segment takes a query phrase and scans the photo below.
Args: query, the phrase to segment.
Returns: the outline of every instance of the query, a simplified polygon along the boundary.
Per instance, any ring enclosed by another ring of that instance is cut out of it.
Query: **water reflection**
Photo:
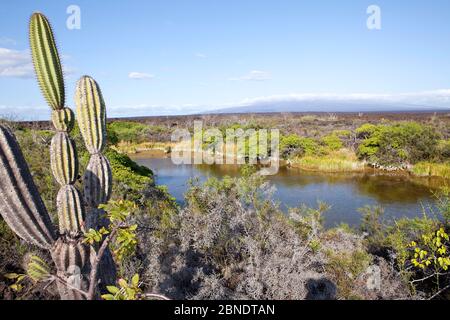
[[[404,175],[394,174],[381,174],[377,172],[355,173],[322,173],[308,172],[296,169],[281,168],[277,175],[268,177],[277,190],[274,195],[284,209],[304,204],[311,206],[316,206],[318,201],[323,201],[331,206],[330,212],[326,214],[325,221],[327,227],[334,226],[342,222],[354,226],[359,224],[361,216],[357,209],[367,205],[379,205],[384,206],[387,218],[410,217],[422,215],[422,206],[428,207],[432,204],[432,194],[442,183],[441,179],[413,179]],[[172,195],[181,203],[183,202],[183,194],[187,191],[189,178],[196,178],[203,182],[210,177],[215,177],[219,178],[228,175],[234,177],[239,176],[239,167],[232,165],[199,165],[195,166],[187,165],[174,165],[169,158],[144,158],[136,157],[135,161],[150,168],[155,172],[157,183],[167,185]]]

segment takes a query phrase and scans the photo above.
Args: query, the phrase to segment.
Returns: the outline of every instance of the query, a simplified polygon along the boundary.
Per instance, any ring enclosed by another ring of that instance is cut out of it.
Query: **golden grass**
[[[441,177],[446,179],[450,179],[450,163],[438,163],[422,162],[415,165],[414,166],[412,170],[412,173],[418,176],[428,176]]]
[[[112,147],[119,152],[129,154],[135,154],[141,152],[156,150],[159,150],[164,152],[168,152],[173,145],[173,143],[169,142],[153,142],[149,141],[151,142],[135,143],[124,142],[120,142],[116,145]]]
[[[307,156],[295,159],[291,161],[291,166],[297,168],[313,171],[332,172],[355,172],[364,171],[366,168],[365,164],[357,159],[356,155],[351,151],[347,149],[342,149],[323,156]]]

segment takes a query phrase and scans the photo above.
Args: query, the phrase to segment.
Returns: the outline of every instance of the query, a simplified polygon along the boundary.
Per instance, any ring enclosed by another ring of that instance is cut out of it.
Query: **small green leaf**
[[[105,294],[101,296],[103,298],[101,299],[108,300],[115,300],[115,299],[114,295],[110,294]]]
[[[108,291],[112,294],[116,294],[119,293],[120,289],[114,286],[108,286],[106,287]]]
[[[138,286],[139,282],[139,274],[135,274],[132,278],[132,285],[136,287]]]

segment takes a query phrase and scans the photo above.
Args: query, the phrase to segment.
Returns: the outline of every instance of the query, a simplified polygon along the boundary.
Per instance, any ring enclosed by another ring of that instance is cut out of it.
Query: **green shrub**
[[[353,133],[349,130],[334,130],[332,134],[340,138],[347,138],[351,136],[352,134]]]
[[[362,219],[361,223],[360,228],[362,232],[366,233],[366,241],[370,249],[378,248],[385,246],[386,231],[385,224],[383,220],[384,214],[384,209],[379,206],[366,206],[357,210],[362,214]]]
[[[438,156],[438,145],[440,137],[434,128],[414,122],[406,122],[390,125],[383,124],[375,126],[366,124],[356,130],[358,136],[364,138],[358,149],[358,156],[362,159],[366,160],[373,164],[384,166],[403,166],[409,164],[414,164],[421,161],[432,160]]]
[[[313,155],[317,155],[320,151],[320,147],[318,143],[314,140],[310,138],[303,137],[293,134],[286,136],[282,136],[280,140],[280,152],[283,157],[286,158],[298,156]]]
[[[131,200],[140,198],[146,187],[153,183],[153,174],[151,170],[143,166],[139,166],[126,155],[122,154],[110,148],[106,150],[105,154],[108,158],[110,162],[114,179],[113,190],[116,197],[129,199]]]
[[[377,129],[377,127],[376,125],[367,123],[356,129],[356,133],[359,138],[367,138],[373,134]]]
[[[349,299],[351,300],[360,299],[362,298],[354,294],[356,282],[355,281],[360,275],[366,271],[372,261],[372,256],[364,250],[356,250],[349,252],[334,252],[328,251],[327,254],[329,260],[327,265],[327,269],[332,274],[338,290],[338,297],[341,299]]]
[[[326,148],[332,151],[336,151],[342,148],[343,148],[343,144],[340,138],[336,135],[332,134],[324,137],[321,139],[322,143],[326,146]]]
[[[441,159],[446,160],[450,160],[450,140],[441,140],[439,143],[438,147],[441,158]]]

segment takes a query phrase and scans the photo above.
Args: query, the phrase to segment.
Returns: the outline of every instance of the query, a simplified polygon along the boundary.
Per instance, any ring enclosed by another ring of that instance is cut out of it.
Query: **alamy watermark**
[[[79,6],[77,5],[71,5],[67,7],[66,12],[69,15],[66,21],[66,27],[70,30],[80,30],[81,28],[81,10]]]
[[[366,22],[367,28],[370,30],[381,30],[382,26],[381,13],[381,8],[377,5],[371,5],[367,8],[366,13],[369,15]]]
[[[258,172],[262,175],[274,175],[278,173],[279,167],[279,150],[280,134],[278,129],[237,129],[229,128],[224,131],[214,128],[203,129],[203,121],[194,121],[194,128],[193,133],[186,129],[178,129],[173,132],[171,139],[175,144],[171,151],[171,158],[174,164],[178,165],[183,164],[234,164],[241,165],[245,164],[258,165],[260,169]]]

